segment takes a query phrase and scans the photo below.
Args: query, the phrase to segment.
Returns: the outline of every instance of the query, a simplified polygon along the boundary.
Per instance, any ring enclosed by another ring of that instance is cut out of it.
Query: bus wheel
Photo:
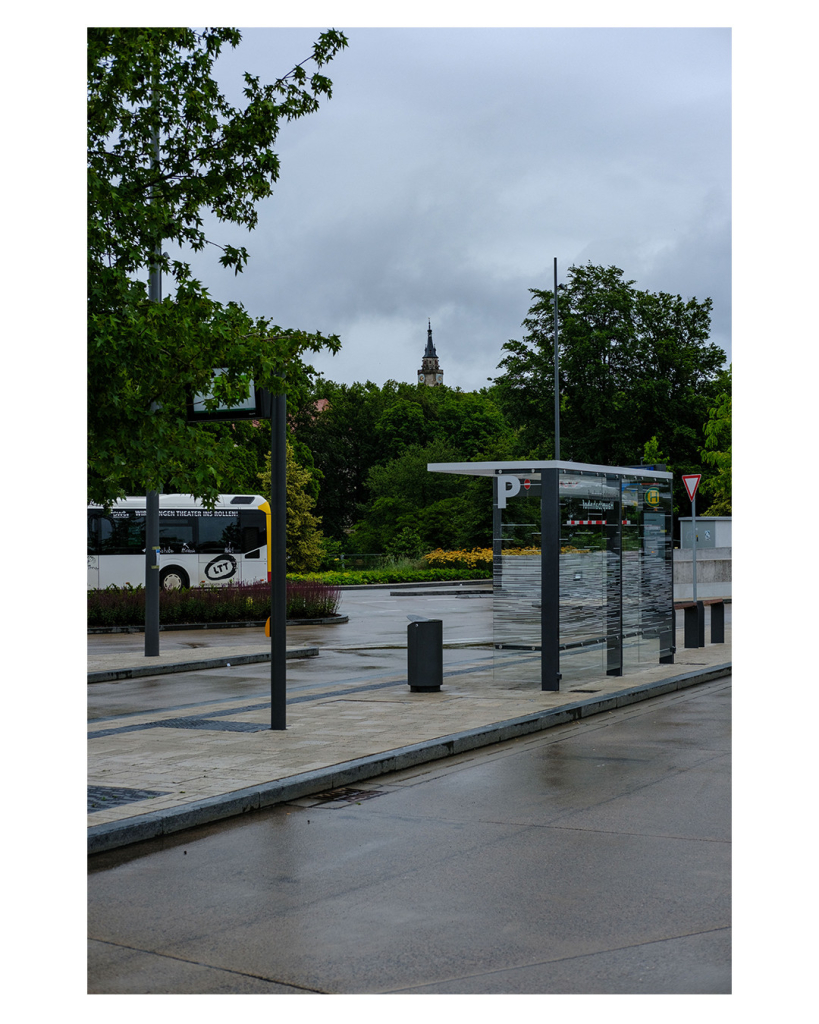
[[[179,567],[174,566],[162,569],[160,573],[160,588],[167,590],[173,590],[189,587],[189,579],[187,573]]]

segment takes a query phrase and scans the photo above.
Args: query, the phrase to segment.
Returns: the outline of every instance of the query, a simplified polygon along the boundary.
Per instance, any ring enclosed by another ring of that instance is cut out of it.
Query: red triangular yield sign
[[[701,479],[701,474],[694,474],[690,475],[683,475],[682,480],[684,484],[690,500],[693,501]]]

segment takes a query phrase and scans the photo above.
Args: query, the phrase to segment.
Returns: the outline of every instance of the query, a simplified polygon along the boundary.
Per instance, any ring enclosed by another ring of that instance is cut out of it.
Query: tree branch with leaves
[[[709,411],[708,419],[704,426],[705,444],[699,449],[703,462],[714,468],[715,473],[709,473],[703,481],[704,488],[711,498],[711,503],[702,515],[719,516],[732,516],[732,366],[725,374],[725,390]]]
[[[270,195],[281,169],[274,147],[281,125],[316,111],[321,100],[332,97],[332,82],[320,71],[348,42],[336,29],[321,33],[310,55],[268,86],[249,74],[244,74],[244,106],[228,104],[213,76],[213,64],[224,46],[236,47],[242,38],[238,30],[229,28],[93,28],[88,30],[88,500],[107,502],[121,495],[126,481],[140,480],[144,490],[167,488],[213,499],[228,475],[233,445],[229,438],[185,423],[187,394],[211,391],[223,401],[238,402],[248,396],[251,380],[274,391],[305,352],[340,348],[338,336],[281,327],[267,319],[251,317],[239,303],[217,303],[191,274],[190,265],[160,251],[165,240],[198,252],[210,243],[220,248],[219,263],[239,274],[246,266],[249,252],[242,246],[223,245],[205,235],[203,212],[252,231],[258,221],[257,203]],[[158,303],[148,302],[146,282],[153,265],[172,281],[174,292]],[[211,373],[217,368],[225,371],[214,381]]]

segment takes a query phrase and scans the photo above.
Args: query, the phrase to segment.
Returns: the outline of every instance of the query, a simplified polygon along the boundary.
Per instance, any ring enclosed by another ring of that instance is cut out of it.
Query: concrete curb
[[[428,590],[422,591],[412,590],[400,591],[390,590],[390,596],[405,596],[409,597],[422,596],[484,596],[493,597],[493,592],[491,588],[485,588],[481,589],[473,588],[468,588],[464,586],[454,593],[450,590]]]
[[[209,659],[131,668],[104,670],[87,673],[87,684],[166,674],[201,670],[220,667],[245,665],[270,661],[271,653],[267,651],[258,654],[234,655]],[[286,650],[286,659],[317,657],[319,653],[319,647],[301,647]]]
[[[708,669],[631,687],[599,697],[569,703],[563,706],[402,747],[184,805],[87,828],[88,855],[98,853],[253,811],[411,767],[543,730],[730,675],[733,664],[729,662]]]

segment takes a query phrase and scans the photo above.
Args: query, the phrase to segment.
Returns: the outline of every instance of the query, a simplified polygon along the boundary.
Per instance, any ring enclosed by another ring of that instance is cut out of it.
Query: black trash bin
[[[416,618],[407,626],[408,672],[408,683],[412,692],[431,692],[440,691],[442,685],[443,669],[443,625],[442,620]]]

